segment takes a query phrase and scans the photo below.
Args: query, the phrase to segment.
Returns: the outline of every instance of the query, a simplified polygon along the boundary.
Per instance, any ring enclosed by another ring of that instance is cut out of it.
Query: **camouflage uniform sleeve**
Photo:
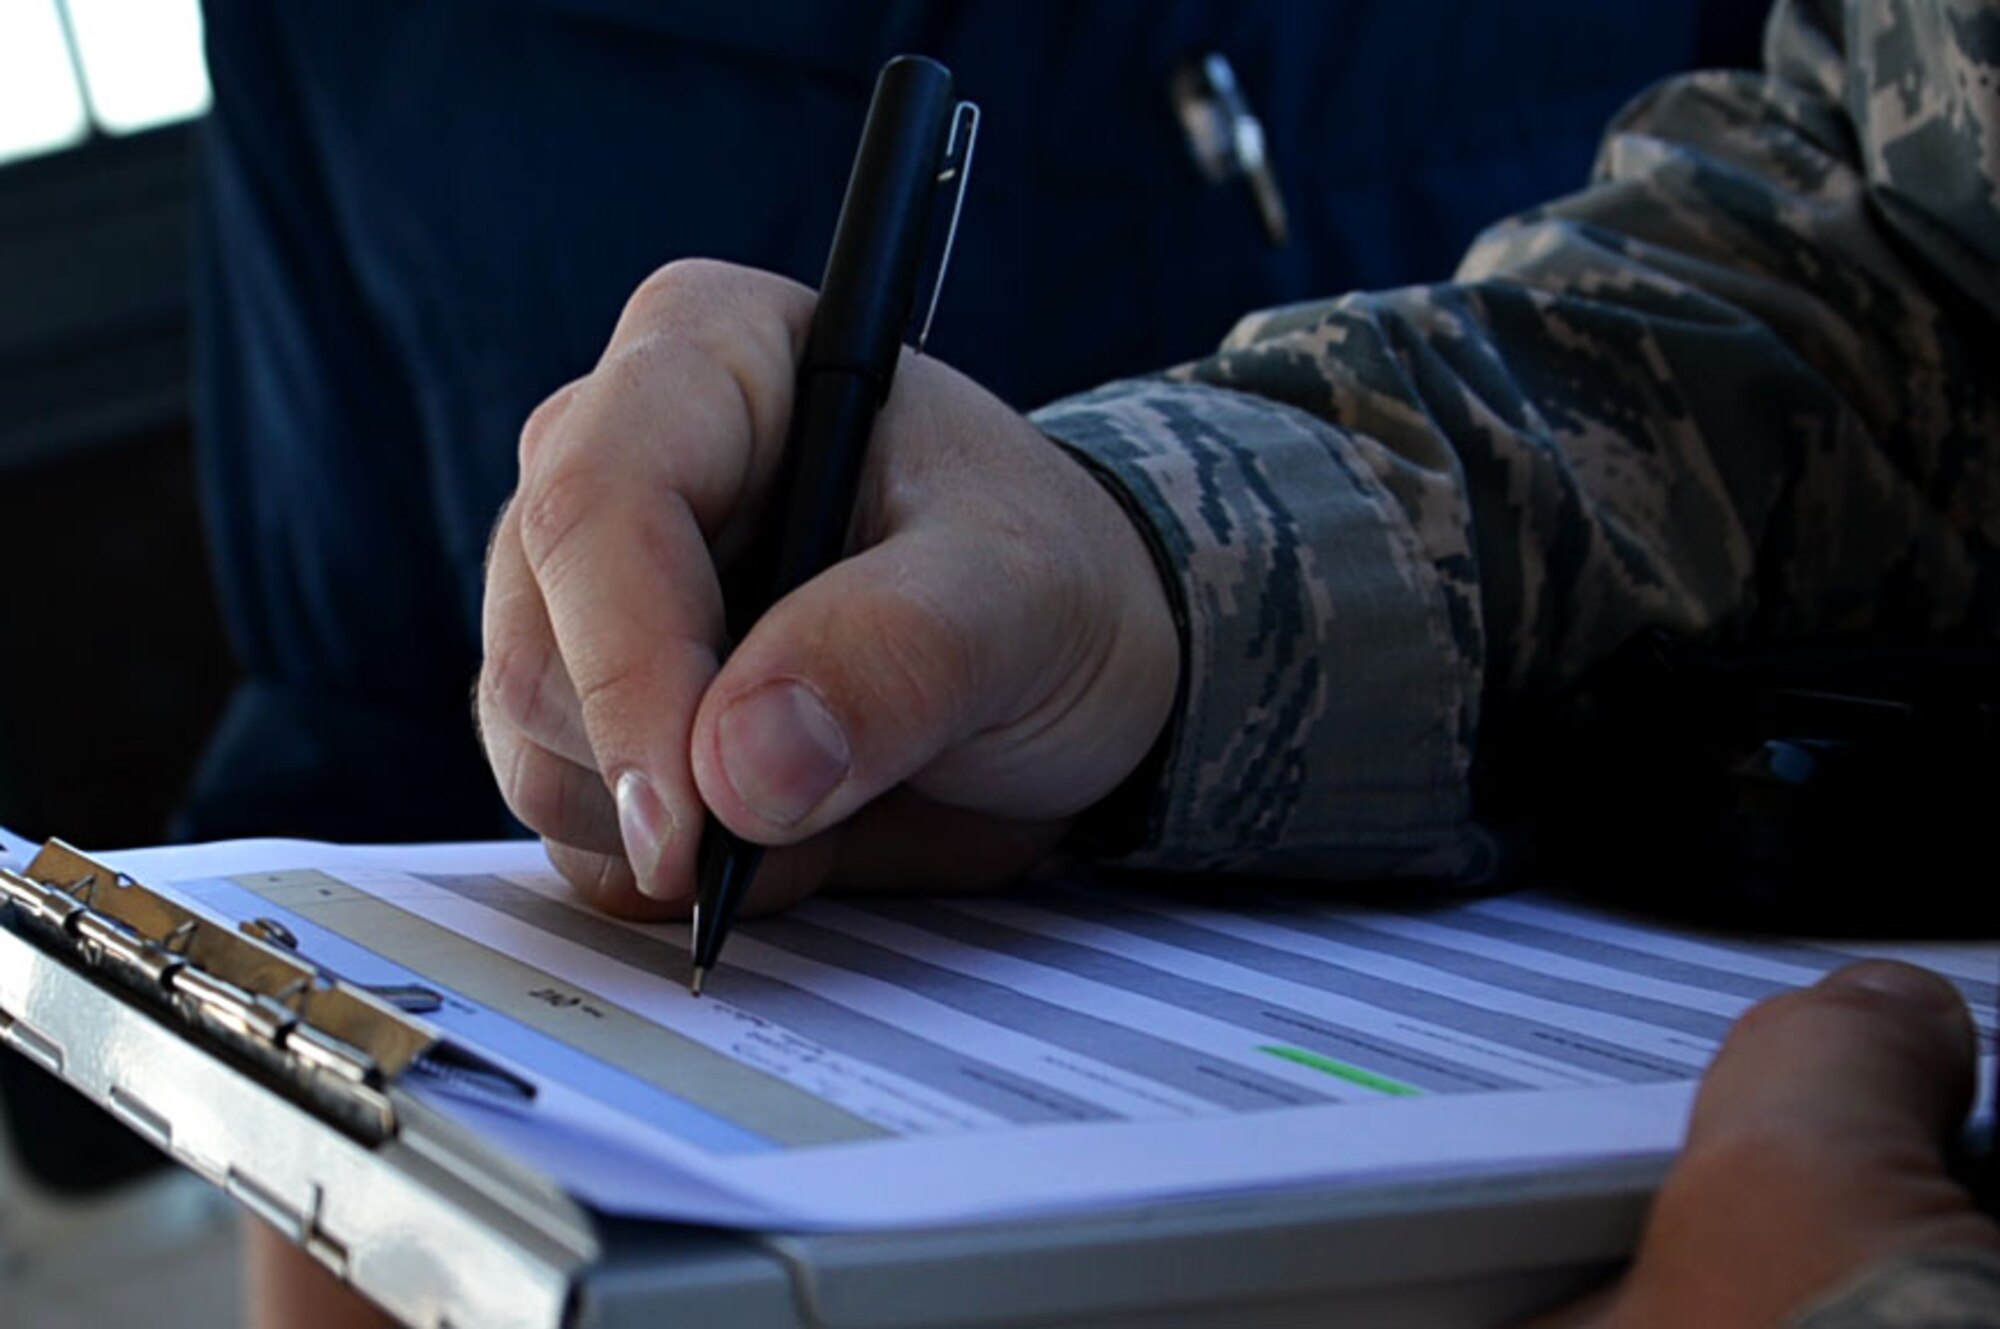
[[[1720,643],[2000,629],[2000,351],[2000,7],[1987,0],[1783,0],[1767,32],[1767,74],[1693,74],[1644,94],[1610,130],[1591,187],[1482,235],[1449,284],[1348,297],[1249,316],[1214,355],[1156,378],[1119,382],[1036,413],[1043,431],[1089,459],[1140,516],[1183,614],[1186,694],[1131,861],[1151,866],[1325,875],[1479,875],[1492,860],[1474,820],[1467,780],[1482,716],[1562,686],[1641,627],[1657,626]]]
[[[1866,1270],[1829,1296],[1790,1320],[1794,1329],[2000,1329],[2000,1255],[1987,1251],[1923,1252],[1892,1258]]]

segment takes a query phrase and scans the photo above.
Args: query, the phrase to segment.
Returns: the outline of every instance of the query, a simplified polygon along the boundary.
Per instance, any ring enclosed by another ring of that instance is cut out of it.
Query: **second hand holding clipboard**
[[[955,193],[936,280],[916,347],[921,352],[946,267],[969,172],[978,119],[977,106],[953,98],[951,75],[941,64],[920,56],[899,56],[885,64],[875,87],[799,368],[775,508],[779,517],[768,585],[754,605],[734,607],[745,623],[836,562],[843,548],[875,417],[887,399],[916,304],[918,279],[929,241],[932,197],[941,186]],[[698,996],[762,860],[763,848],[736,835],[711,816],[704,829],[697,858],[697,896],[692,921],[690,990]]]

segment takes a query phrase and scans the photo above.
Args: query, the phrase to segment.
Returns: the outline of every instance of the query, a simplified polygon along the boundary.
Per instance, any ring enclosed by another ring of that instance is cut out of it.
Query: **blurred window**
[[[98,135],[123,135],[198,116],[209,106],[209,87],[202,53],[200,0],[0,0],[0,163],[77,146]]]
[[[0,0],[0,161],[68,146],[84,139],[89,134],[89,122],[60,17],[52,0]]]

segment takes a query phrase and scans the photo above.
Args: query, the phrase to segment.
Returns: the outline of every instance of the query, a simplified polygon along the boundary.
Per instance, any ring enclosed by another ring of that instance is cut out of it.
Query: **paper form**
[[[1696,1079],[1735,1016],[1761,997],[1810,981],[1859,954],[1896,953],[1930,963],[1956,980],[1991,1027],[1996,948],[1759,943],[1659,929],[1531,894],[1395,913],[1276,896],[1222,909],[1075,880],[1047,880],[992,897],[815,899],[777,918],[744,921],[700,1000],[687,995],[687,928],[613,921],[578,903],[533,844],[364,849],[267,842],[106,856],[124,870],[226,919],[277,918],[309,956],[355,982],[426,984],[444,999],[431,1024],[543,1086],[532,1105],[498,1103],[444,1084],[413,1088],[594,1205],[615,1212],[725,1224],[826,1229],[959,1222],[1272,1186],[1388,1181],[1667,1157],[1679,1141]]]
[[[24,867],[34,856],[36,846],[0,825],[0,866],[17,871]]]

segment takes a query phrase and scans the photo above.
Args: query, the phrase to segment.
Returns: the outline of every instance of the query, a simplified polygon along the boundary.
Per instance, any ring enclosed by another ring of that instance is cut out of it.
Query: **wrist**
[[[1188,633],[1186,605],[1171,556],[1138,502],[1117,475],[1088,454],[1044,432],[1044,437],[1087,474],[1115,510],[1118,542],[1128,551],[1122,576],[1134,589],[1127,601],[1137,607],[1129,630],[1140,643],[1136,649],[1150,661],[1139,667],[1156,678],[1170,672],[1172,687],[1161,689],[1170,699],[1155,728],[1152,742],[1120,782],[1072,822],[1064,842],[1091,857],[1119,857],[1137,850],[1157,839],[1158,790],[1166,776],[1186,698]]]

